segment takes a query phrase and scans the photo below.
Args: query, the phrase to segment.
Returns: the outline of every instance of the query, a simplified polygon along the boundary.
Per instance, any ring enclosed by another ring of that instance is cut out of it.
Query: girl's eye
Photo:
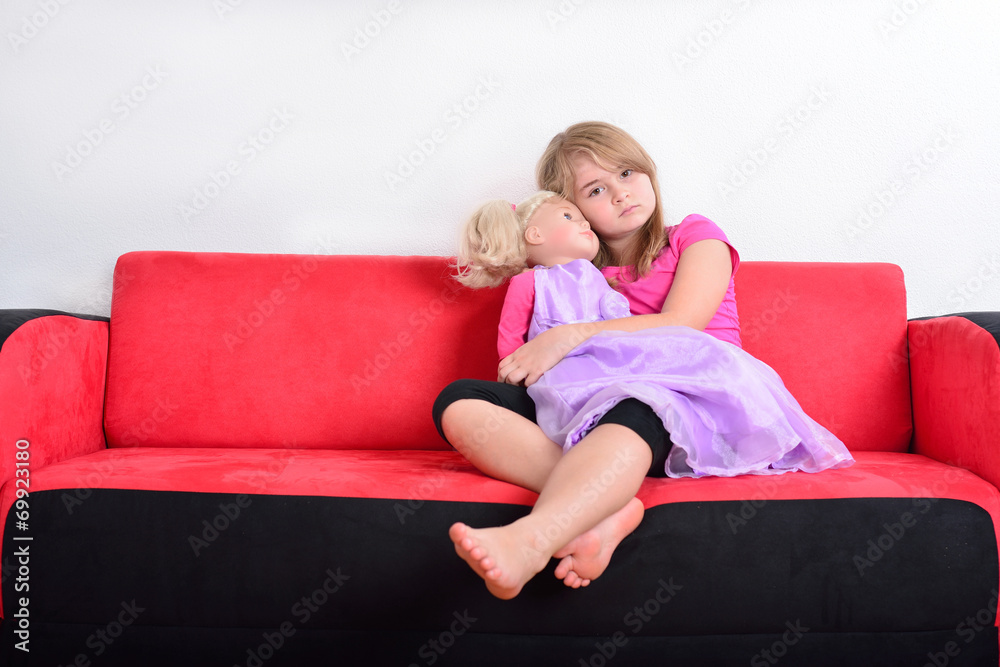
[[[621,176],[622,178],[626,178],[632,174],[633,170],[631,169],[627,169],[622,172]]]
[[[598,187],[591,191],[589,195],[587,196],[593,196],[598,193],[604,188]]]

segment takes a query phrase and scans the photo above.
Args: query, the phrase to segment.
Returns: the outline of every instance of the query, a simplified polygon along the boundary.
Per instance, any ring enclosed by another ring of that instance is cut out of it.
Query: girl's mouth
[[[637,205],[633,205],[623,210],[619,217],[625,216],[633,211],[637,208]]]

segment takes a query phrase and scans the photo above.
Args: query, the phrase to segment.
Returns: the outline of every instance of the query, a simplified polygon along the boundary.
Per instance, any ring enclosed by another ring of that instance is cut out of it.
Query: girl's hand
[[[557,364],[574,348],[588,337],[588,332],[578,324],[565,324],[546,330],[521,346],[511,354],[501,360],[498,369],[498,381],[527,387],[533,384],[548,370]]]

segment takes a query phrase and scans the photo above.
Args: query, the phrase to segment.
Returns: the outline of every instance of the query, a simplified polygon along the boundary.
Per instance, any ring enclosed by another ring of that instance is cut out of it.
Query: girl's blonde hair
[[[635,139],[625,131],[608,123],[594,121],[574,124],[553,137],[536,166],[536,180],[540,189],[556,192],[576,204],[575,180],[571,160],[581,154],[588,156],[601,167],[609,171],[632,169],[648,175],[656,197],[656,203],[651,217],[637,232],[632,243],[617,263],[609,247],[602,239],[598,253],[593,262],[599,268],[617,265],[623,266],[622,276],[628,283],[648,274],[653,260],[668,243],[655,164],[652,159]]]
[[[513,208],[511,203],[505,200],[493,200],[480,207],[465,224],[459,242],[459,249],[456,260],[456,280],[471,288],[497,287],[527,267],[528,256],[524,233],[531,218],[540,205],[553,198],[563,198],[555,192],[543,190],[529,197]]]

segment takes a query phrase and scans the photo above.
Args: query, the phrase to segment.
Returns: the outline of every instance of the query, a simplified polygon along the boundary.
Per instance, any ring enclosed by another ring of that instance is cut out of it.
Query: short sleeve
[[[733,269],[732,275],[736,274],[740,261],[738,252],[732,245],[720,227],[706,217],[696,214],[691,214],[684,218],[680,224],[673,228],[670,238],[670,242],[678,258],[685,248],[698,241],[709,239],[722,240],[729,248]]]
[[[622,294],[609,288],[606,292],[603,293],[599,302],[599,308],[602,320],[609,320],[631,317],[630,306],[626,297]]]
[[[501,313],[498,331],[498,340],[497,345],[499,359],[505,358],[526,342],[534,305],[534,271],[528,271],[515,276],[510,280]]]

